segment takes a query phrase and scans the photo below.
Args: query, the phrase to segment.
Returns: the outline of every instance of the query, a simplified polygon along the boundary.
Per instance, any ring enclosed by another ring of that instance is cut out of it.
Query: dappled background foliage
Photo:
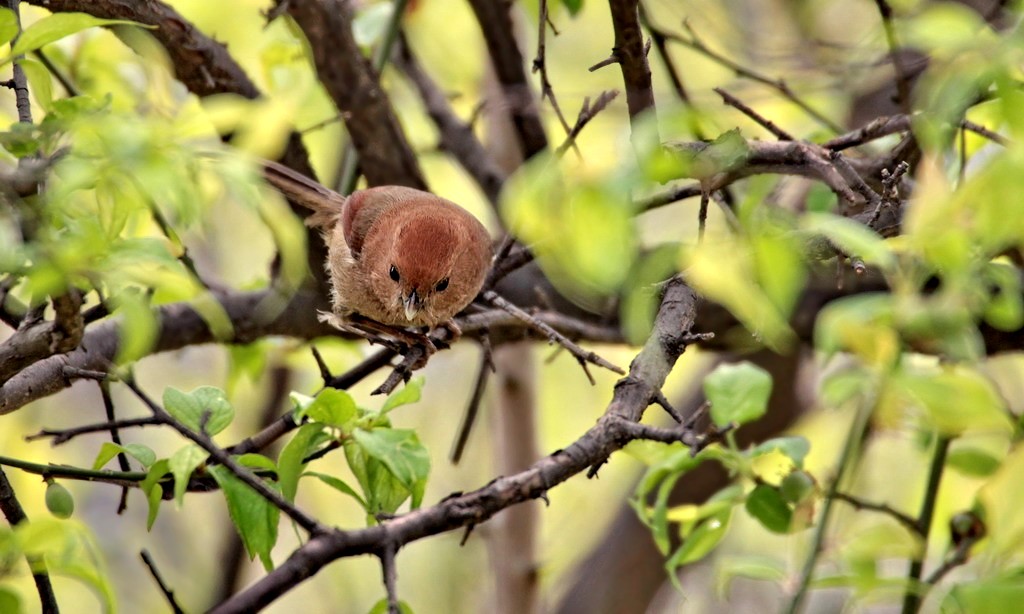
[[[306,582],[290,581],[269,610],[364,611],[387,608],[380,566],[397,572],[397,596],[410,611],[693,611],[886,607],[906,611],[1004,611],[1021,602],[1022,402],[1022,185],[1021,44],[1016,3],[992,1],[737,2],[590,0],[347,2],[322,0],[125,2],[17,1],[0,15],[1,71],[18,62],[28,81],[31,116],[18,106],[17,79],[0,92],[0,331],[0,463],[31,523],[0,532],[0,611],[36,610],[30,564],[46,563],[65,610],[150,610],[166,601],[138,554],[145,550],[185,611],[208,609],[271,577],[310,537],[304,519],[353,532],[488,484],[498,476],[537,476],[526,501],[481,524],[462,518],[402,541],[393,562],[385,542],[331,563]],[[342,192],[383,182],[422,185],[474,212],[522,265],[495,289],[617,365],[634,364],[628,379],[592,366],[586,374],[570,353],[516,340],[541,334],[480,308],[461,321],[468,334],[391,395],[373,395],[387,370],[319,391],[334,376],[346,377],[378,349],[316,323],[315,310],[326,306],[319,239],[260,175],[261,160],[277,160]],[[325,70],[345,49],[302,11],[326,6],[351,32],[358,51],[380,68],[380,84],[404,137],[363,123],[374,85]],[[480,403],[482,414],[458,465],[447,454],[494,345],[496,370]],[[607,447],[543,485],[542,458],[609,431]],[[632,431],[610,420],[637,384],[651,387],[632,420],[652,401],[684,415],[682,428],[654,407]],[[56,447],[37,432],[105,422],[114,407],[118,419],[150,420],[146,427],[78,434]],[[693,314],[669,322],[667,306],[680,287],[679,278],[701,299]],[[279,443],[245,443],[281,415],[293,421]],[[516,502],[500,480],[488,486],[496,502],[481,519]],[[239,481],[239,472],[259,480],[281,500],[270,501]],[[236,470],[205,447],[213,441],[251,471]],[[495,42],[495,31],[518,43],[518,59]],[[643,40],[619,36],[642,24]]]

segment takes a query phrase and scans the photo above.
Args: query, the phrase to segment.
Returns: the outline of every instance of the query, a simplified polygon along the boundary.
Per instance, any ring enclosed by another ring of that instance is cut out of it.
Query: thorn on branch
[[[459,544],[462,548],[466,544],[475,527],[475,523],[471,523],[466,525],[466,526]]]
[[[588,72],[594,72],[600,69],[620,62],[617,51],[613,50],[612,54],[607,58],[589,67]]]
[[[316,362],[317,366],[325,387],[329,387],[334,378],[328,366],[319,352],[315,345],[310,345],[311,352]]]
[[[61,371],[64,378],[69,381],[73,379],[88,379],[102,382],[111,379],[117,379],[112,375],[102,371],[84,369],[68,365],[64,365]]]

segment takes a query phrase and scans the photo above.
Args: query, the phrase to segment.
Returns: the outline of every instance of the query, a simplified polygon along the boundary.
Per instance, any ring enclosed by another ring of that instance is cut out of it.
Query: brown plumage
[[[264,168],[269,182],[288,197],[314,211],[306,223],[322,229],[328,246],[327,270],[332,284],[333,317],[325,317],[333,324],[342,326],[353,313],[392,326],[434,326],[447,322],[470,303],[480,290],[490,264],[491,242],[487,231],[479,221],[455,203],[426,192],[406,187],[387,186],[358,191],[346,198],[280,165],[269,163]]]

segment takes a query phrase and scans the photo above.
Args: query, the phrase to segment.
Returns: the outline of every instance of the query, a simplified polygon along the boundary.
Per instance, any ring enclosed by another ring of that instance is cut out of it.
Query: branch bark
[[[422,538],[461,527],[478,525],[500,511],[518,503],[541,497],[551,488],[603,461],[632,439],[621,425],[625,422],[637,422],[655,397],[678,358],[686,348],[687,335],[696,317],[698,298],[680,279],[675,278],[666,284],[665,291],[654,329],[643,348],[632,363],[629,374],[617,383],[612,401],[597,424],[571,445],[539,460],[526,470],[510,476],[499,478],[488,485],[473,492],[450,497],[431,507],[414,511],[376,526],[352,531],[337,530],[313,537],[278,567],[246,590],[214,609],[214,613],[249,612],[261,609],[338,558],[363,554],[378,554],[382,544],[398,547]]]
[[[349,17],[352,12],[347,6],[348,0],[288,0],[287,13],[294,18],[309,40],[318,76],[344,118],[347,130],[358,153],[362,172],[371,186],[386,185],[400,185],[426,190],[426,184],[416,158],[394,113],[387,95],[381,87],[379,76],[368,59],[363,56],[354,38]]]

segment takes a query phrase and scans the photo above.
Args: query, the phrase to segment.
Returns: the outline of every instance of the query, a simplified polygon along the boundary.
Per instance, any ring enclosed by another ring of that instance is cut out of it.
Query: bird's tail
[[[312,214],[305,220],[305,225],[316,228],[331,228],[340,220],[346,197],[287,167],[273,161],[263,161],[263,174],[268,182],[289,200],[311,210]]]

